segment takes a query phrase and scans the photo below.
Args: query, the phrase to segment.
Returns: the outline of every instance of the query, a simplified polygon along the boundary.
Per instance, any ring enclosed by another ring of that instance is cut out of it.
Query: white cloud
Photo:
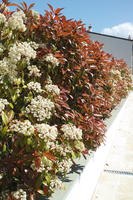
[[[108,28],[104,28],[102,31],[103,34],[106,34],[115,36],[128,38],[129,34],[133,40],[133,23],[131,23],[127,22],[127,23],[118,24],[118,25]]]

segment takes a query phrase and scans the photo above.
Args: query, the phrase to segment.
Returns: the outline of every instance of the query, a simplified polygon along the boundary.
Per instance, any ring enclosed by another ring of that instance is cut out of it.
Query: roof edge
[[[130,41],[132,42],[133,40],[131,39],[120,37],[109,35],[95,32],[91,31],[89,31],[87,32],[91,34],[92,33],[93,34],[100,35],[108,37],[120,39]]]

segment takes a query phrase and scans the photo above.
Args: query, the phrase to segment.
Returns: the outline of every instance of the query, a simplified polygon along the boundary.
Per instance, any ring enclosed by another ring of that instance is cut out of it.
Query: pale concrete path
[[[91,200],[133,200],[133,92],[131,92],[126,102],[119,124],[118,128],[113,139],[112,145],[110,150],[104,167],[104,171],[101,174],[95,189],[93,196]]]

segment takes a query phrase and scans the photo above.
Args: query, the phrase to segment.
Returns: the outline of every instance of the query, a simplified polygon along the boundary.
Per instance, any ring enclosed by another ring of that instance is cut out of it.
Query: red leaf
[[[45,195],[48,193],[48,187],[46,186],[44,186],[43,190]]]
[[[37,169],[40,167],[41,163],[41,158],[39,156],[35,161],[35,165]]]
[[[22,10],[22,7],[17,4],[13,3],[12,4],[8,4],[8,6],[15,6]]]
[[[53,161],[56,161],[56,157],[50,153],[46,152],[43,152],[43,155],[49,159]]]
[[[98,62],[94,60],[93,60],[88,60],[87,63],[90,64],[94,64]]]
[[[82,68],[80,66],[76,66],[72,68],[75,70],[80,70]]]
[[[14,12],[9,11],[11,12],[6,12],[2,14],[6,15],[4,16],[9,15]]]
[[[86,94],[88,93],[83,93],[82,96],[85,97],[90,98],[90,95]]]
[[[28,9],[32,9],[30,8],[34,7],[35,3],[32,3],[29,7]]]
[[[39,155],[39,154],[36,150],[33,154],[33,156],[38,157]]]
[[[54,12],[54,10],[52,6],[53,5],[48,4],[49,8]]]
[[[25,10],[28,10],[28,8],[27,4],[23,1],[23,3],[21,3],[21,4]]]
[[[82,151],[82,154],[88,154],[88,149],[84,149],[86,150]]]
[[[86,134],[84,135],[85,139],[89,140],[87,139],[94,139],[96,137],[91,135]]]
[[[65,8],[59,8],[57,9],[56,9],[54,13],[57,14],[62,10]]]

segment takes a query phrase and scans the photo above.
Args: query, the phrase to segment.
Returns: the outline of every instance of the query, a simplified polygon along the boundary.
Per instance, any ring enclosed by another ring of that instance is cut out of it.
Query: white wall
[[[89,35],[90,35],[90,39],[95,41],[99,41],[100,43],[104,44],[104,48],[103,48],[106,52],[111,54],[115,57],[119,59],[124,59],[129,67],[131,68],[133,67],[132,60],[132,51],[133,51],[132,49],[133,41],[131,40],[119,38],[106,35],[98,34],[99,33],[90,32]]]

